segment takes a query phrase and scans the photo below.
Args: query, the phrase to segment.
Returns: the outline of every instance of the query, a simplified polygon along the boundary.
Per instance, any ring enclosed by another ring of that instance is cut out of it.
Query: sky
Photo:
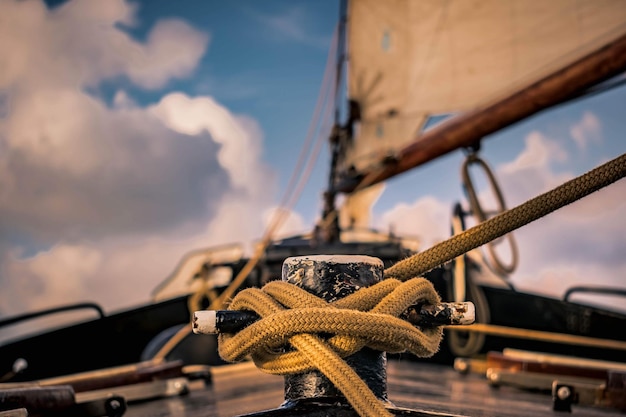
[[[249,244],[260,238],[292,175],[313,114],[339,10],[336,0],[298,1],[134,1],[108,0],[47,2],[36,0],[0,0],[0,273],[0,318],[75,302],[93,301],[110,313],[149,301],[152,290],[172,272],[185,253],[196,249],[237,242]],[[625,152],[626,87],[544,112],[483,140],[481,154],[495,172],[511,208]],[[571,286],[586,283],[626,288],[626,181],[621,181],[515,232],[520,252],[520,266],[510,280],[518,289],[559,297]],[[458,201],[465,203],[460,183],[461,150],[389,181],[371,209],[371,227],[419,236],[424,249],[449,236],[451,207]],[[321,198],[328,176],[328,151],[325,141],[310,180],[279,234],[310,232],[321,211]],[[614,307],[626,309],[623,298],[605,298]]]

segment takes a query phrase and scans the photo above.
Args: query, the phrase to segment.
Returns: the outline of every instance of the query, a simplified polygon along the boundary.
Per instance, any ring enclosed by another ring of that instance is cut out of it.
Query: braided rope
[[[373,349],[395,353],[409,351],[420,357],[430,357],[438,350],[442,335],[442,327],[421,330],[398,318],[407,308],[420,302],[434,304],[441,301],[431,283],[423,278],[413,278],[560,208],[626,176],[626,154],[513,209],[504,212],[452,238],[396,264],[384,271],[386,279],[371,287],[365,288],[345,298],[329,303],[291,284],[274,280],[261,289],[251,288],[239,292],[228,308],[235,310],[248,310],[256,312],[262,319],[236,334],[220,334],[219,352],[224,360],[235,362],[251,356],[258,368],[266,372],[281,375],[303,373],[316,369],[322,372],[343,394],[360,416],[392,416],[365,383],[342,359],[367,346]],[[333,334],[327,339],[319,338],[318,333]]]
[[[383,272],[385,276],[405,280],[415,276],[420,276],[434,268],[459,256],[544,216],[610,184],[626,176],[626,153],[578,177],[573,179],[550,191],[540,195],[514,208],[500,214],[426,250],[395,264]]]
[[[240,291],[230,304],[229,309],[254,311],[262,318],[236,334],[220,334],[219,353],[222,358],[231,362],[239,361],[250,355],[259,369],[269,373],[282,375],[303,373],[316,369],[323,373],[342,393],[360,416],[377,417],[391,415],[359,376],[342,358],[353,354],[366,346],[376,350],[396,353],[408,351],[420,357],[430,357],[437,352],[442,336],[442,327],[419,329],[398,317],[411,306],[421,303],[435,304],[441,301],[430,281],[422,278],[414,278],[404,282],[394,279],[386,279],[375,285],[360,290],[342,299],[329,303],[292,284],[273,280],[261,289],[251,288]],[[333,335],[326,339],[316,335],[321,333]]]

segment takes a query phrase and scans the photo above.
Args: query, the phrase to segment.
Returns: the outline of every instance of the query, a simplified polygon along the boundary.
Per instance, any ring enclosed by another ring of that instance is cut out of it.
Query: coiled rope
[[[435,304],[440,302],[440,298],[429,281],[422,278],[415,278],[404,282],[394,279],[386,279],[370,287],[364,288],[346,297],[330,303],[292,284],[279,281],[270,282],[261,289],[250,288],[240,291],[230,304],[229,309],[255,311],[262,319],[236,334],[220,334],[219,339],[219,354],[225,360],[236,363],[250,355],[258,368],[267,373],[284,375],[319,370],[339,389],[360,416],[391,416],[367,385],[342,358],[353,354],[366,346],[376,350],[397,353],[408,351],[420,357],[430,357],[438,351],[442,336],[442,327],[420,329],[398,317],[411,306],[422,303]],[[320,333],[332,334],[330,338],[321,338]],[[296,350],[283,348],[290,346]]]

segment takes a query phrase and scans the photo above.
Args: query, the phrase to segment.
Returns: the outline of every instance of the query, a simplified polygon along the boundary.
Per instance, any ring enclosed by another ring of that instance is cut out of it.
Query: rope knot
[[[344,358],[367,346],[376,350],[394,353],[408,351],[420,357],[431,357],[438,349],[442,334],[441,327],[419,329],[399,317],[412,306],[423,304],[435,304],[441,301],[429,280],[416,278],[404,282],[391,278],[370,287],[364,288],[346,297],[330,303],[292,284],[280,281],[269,282],[262,289],[250,288],[239,292],[230,305],[228,309],[253,311],[262,318],[236,334],[220,334],[219,352],[223,359],[233,362],[239,361],[250,355],[260,369],[273,374],[303,373],[316,368],[307,354],[294,346],[293,339],[301,335],[315,336],[327,349]]]
[[[437,352],[442,336],[442,327],[420,329],[400,318],[411,306],[423,304],[436,304],[440,302],[440,298],[429,281],[423,278],[414,278],[404,282],[390,278],[369,287],[363,288],[348,296],[330,303],[290,283],[273,280],[261,289],[251,288],[240,291],[230,304],[229,309],[253,311],[262,318],[235,334],[219,334],[219,354],[225,360],[236,363],[250,355],[257,367],[267,373],[283,375],[303,373],[318,369],[342,392],[350,404],[362,415],[367,415],[374,409],[377,416],[389,415],[382,404],[356,373],[342,358],[349,356],[367,346],[376,350],[396,353],[408,351],[420,357],[429,357]]]

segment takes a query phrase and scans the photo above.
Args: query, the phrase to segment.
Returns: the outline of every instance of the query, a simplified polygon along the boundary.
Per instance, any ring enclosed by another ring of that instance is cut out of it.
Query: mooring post
[[[333,302],[354,293],[362,288],[371,286],[383,280],[384,267],[383,262],[376,257],[357,255],[312,255],[287,258],[283,263],[282,272],[282,280],[299,287],[328,302]],[[339,389],[320,371],[313,370],[299,374],[286,375],[284,385],[284,401],[278,408],[242,415],[237,417],[326,417],[330,416],[357,417],[359,416]],[[390,413],[399,416],[435,416],[439,417],[451,415],[421,410],[413,410],[396,406],[388,400],[387,390],[386,353],[365,347],[352,355],[344,358],[347,363],[364,382]],[[434,305],[415,304],[406,311],[404,319],[417,326],[431,327],[448,324],[455,325],[471,324],[474,320],[474,307],[472,303],[441,303]],[[229,333],[239,331],[261,318],[253,312],[223,310],[213,311],[195,311],[193,321],[194,333],[205,334]],[[319,335],[324,338],[332,335]]]
[[[313,255],[287,258],[283,263],[282,280],[297,286],[329,302],[345,297],[364,287],[372,286],[382,280],[384,267],[383,262],[376,257],[351,255]],[[285,402],[282,406],[287,407],[308,402],[325,403],[348,403],[342,394],[320,371],[315,370],[301,374],[285,376]],[[366,383],[378,399],[387,402],[386,353],[366,347],[344,359]]]

